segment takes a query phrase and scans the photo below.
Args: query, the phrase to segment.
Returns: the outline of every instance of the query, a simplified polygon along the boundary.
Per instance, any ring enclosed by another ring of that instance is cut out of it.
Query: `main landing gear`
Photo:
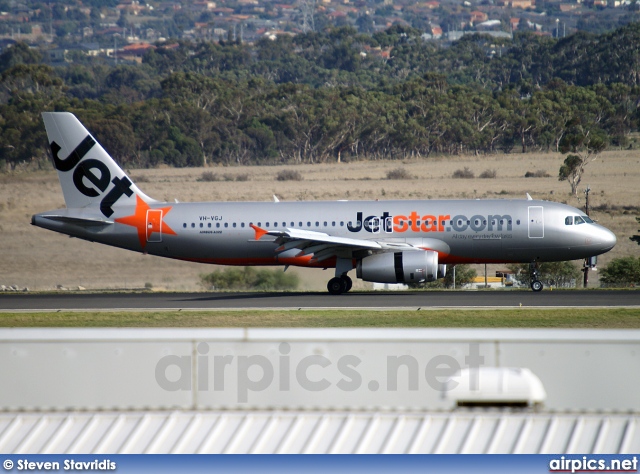
[[[539,279],[539,275],[538,266],[537,262],[531,262],[529,267],[530,273],[531,289],[535,292],[540,292],[543,288],[543,283]]]
[[[327,288],[330,294],[337,295],[348,292],[352,287],[353,282],[351,278],[345,274],[338,277],[335,277],[330,280],[327,285]]]
[[[354,261],[350,258],[337,258],[335,272],[335,277],[330,280],[327,285],[328,292],[333,295],[339,295],[348,292],[352,287],[353,282],[347,274],[354,266]]]

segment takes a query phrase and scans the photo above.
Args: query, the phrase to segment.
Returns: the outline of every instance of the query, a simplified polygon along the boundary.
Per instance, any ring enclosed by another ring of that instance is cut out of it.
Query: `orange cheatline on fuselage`
[[[273,257],[243,258],[193,258],[175,257],[180,260],[201,263],[222,265],[241,266],[255,266],[282,265],[288,265],[313,268],[334,268],[336,265],[336,258],[334,257],[319,262],[313,259],[313,255],[308,255],[300,257],[281,257],[274,255]]]

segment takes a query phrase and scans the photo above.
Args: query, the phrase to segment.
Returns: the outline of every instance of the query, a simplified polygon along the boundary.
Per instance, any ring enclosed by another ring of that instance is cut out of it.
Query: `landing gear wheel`
[[[345,275],[342,275],[340,278],[344,280],[345,284],[345,292],[349,292],[351,289],[353,284],[352,280],[349,276]]]
[[[328,281],[327,288],[329,293],[333,295],[338,295],[344,293],[347,289],[347,281],[339,277],[335,277]]]
[[[536,261],[532,261],[529,266],[530,277],[531,285],[530,283],[531,289],[535,292],[540,292],[543,288],[543,284],[538,279],[540,274],[538,268],[538,264]]]

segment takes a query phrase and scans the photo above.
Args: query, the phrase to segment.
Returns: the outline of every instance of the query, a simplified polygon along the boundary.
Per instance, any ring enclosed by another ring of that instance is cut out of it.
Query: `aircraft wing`
[[[388,242],[372,240],[365,240],[332,236],[326,233],[292,228],[287,228],[283,230],[266,230],[252,225],[256,233],[256,240],[260,240],[265,235],[275,237],[275,242],[281,245],[275,251],[280,253],[294,249],[300,250],[299,256],[314,254],[313,260],[322,261],[342,253],[363,250],[370,250],[381,252],[415,248],[414,246],[404,243]]]

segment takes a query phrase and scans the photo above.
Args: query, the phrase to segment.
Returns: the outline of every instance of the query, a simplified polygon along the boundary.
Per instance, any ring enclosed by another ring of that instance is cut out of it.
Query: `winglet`
[[[529,193],[526,193],[527,199],[528,200],[532,200],[532,198]]]
[[[263,236],[268,233],[268,231],[257,226],[253,224],[250,224],[250,227],[254,229],[255,233],[255,240],[258,240]]]

